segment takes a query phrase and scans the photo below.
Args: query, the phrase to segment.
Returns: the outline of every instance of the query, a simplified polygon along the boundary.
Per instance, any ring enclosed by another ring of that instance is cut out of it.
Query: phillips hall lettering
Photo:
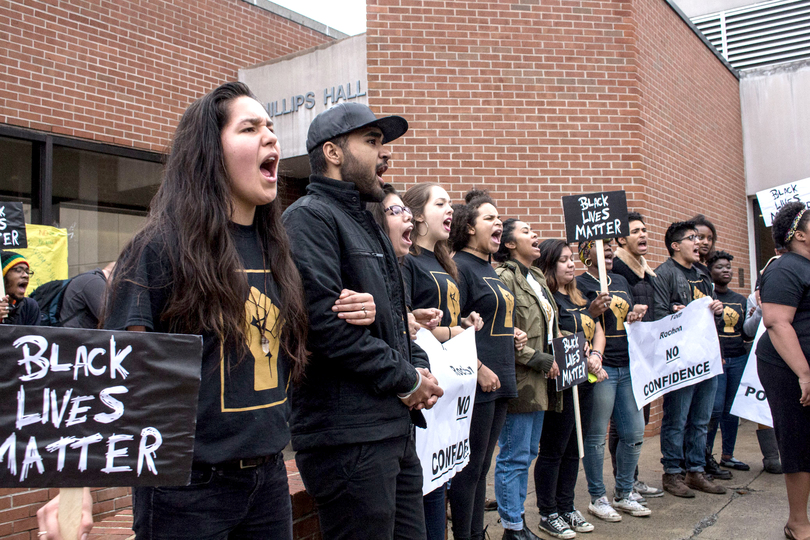
[[[273,101],[266,104],[266,108],[270,117],[281,116],[298,112],[302,106],[306,109],[313,109],[316,104],[316,94],[313,90],[304,94],[292,96],[288,99],[284,99]],[[337,104],[341,100],[346,101],[367,95],[365,91],[361,91],[361,83],[358,79],[354,85],[348,83],[344,86],[340,85],[324,88],[322,93],[324,107],[330,104]]]

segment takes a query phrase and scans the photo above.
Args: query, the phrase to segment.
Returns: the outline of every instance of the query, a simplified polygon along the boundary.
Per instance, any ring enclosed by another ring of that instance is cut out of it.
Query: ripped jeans
[[[612,416],[617,428],[619,439],[616,458],[617,462],[616,474],[615,497],[620,498],[627,496],[633,489],[635,469],[639,458],[645,428],[643,410],[638,410],[632,389],[630,368],[603,366],[609,378],[593,385],[592,396],[592,413],[590,427],[584,439],[584,454],[583,464],[592,501],[606,495],[606,489],[603,482],[604,454],[608,424]]]

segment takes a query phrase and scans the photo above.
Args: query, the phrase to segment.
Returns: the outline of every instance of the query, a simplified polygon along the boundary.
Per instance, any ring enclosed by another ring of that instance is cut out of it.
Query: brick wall
[[[164,152],[180,116],[190,102],[227,80],[236,80],[238,69],[333,40],[327,36],[239,0],[197,0],[191,3],[174,0],[133,0],[125,2],[103,2],[99,0],[1,0],[0,5],[0,35],[4,36],[0,54],[0,122],[103,142]]]
[[[718,246],[734,253],[736,268],[748,268],[747,222],[738,81],[663,0],[618,1],[518,0],[485,3],[468,0],[369,0],[367,41],[369,102],[376,112],[405,115],[412,127],[406,136],[392,144],[393,167],[385,177],[401,189],[422,181],[440,181],[457,202],[471,186],[488,187],[503,217],[520,217],[531,223],[543,238],[565,237],[560,197],[566,194],[624,189],[628,196],[628,207],[647,216],[650,233],[649,261],[654,268],[668,257],[662,238],[669,223],[703,212],[718,226]],[[654,403],[648,435],[658,433],[661,413],[660,402]]]

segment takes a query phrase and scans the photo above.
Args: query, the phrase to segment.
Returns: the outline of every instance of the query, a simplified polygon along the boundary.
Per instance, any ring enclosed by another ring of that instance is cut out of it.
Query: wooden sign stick
[[[600,240],[596,240],[596,244],[595,248],[597,251],[597,258],[599,274],[599,278],[601,290],[604,293],[608,292],[608,285],[606,272],[605,265],[604,248],[603,239],[598,239]]]
[[[83,488],[60,488],[58,518],[60,532],[64,540],[78,540],[78,532],[82,516]]]
[[[575,418],[575,423],[579,456],[580,460],[584,458],[584,448],[582,428],[578,390],[578,386],[576,385],[572,387],[573,393],[573,399]]]

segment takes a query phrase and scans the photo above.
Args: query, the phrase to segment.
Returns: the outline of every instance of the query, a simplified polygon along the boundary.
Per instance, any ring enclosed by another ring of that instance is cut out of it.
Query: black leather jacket
[[[654,319],[659,320],[675,312],[672,307],[676,304],[688,305],[693,299],[690,285],[682,271],[677,268],[672,258],[668,259],[654,270],[657,277],[653,280],[654,290]],[[712,291],[711,297],[716,300],[713,284],[710,277],[699,268],[696,268],[698,275],[708,286],[708,290]],[[715,315],[715,318],[722,317],[721,316]]]
[[[376,441],[409,434],[411,427],[409,411],[396,394],[408,392],[417,381],[416,367],[429,367],[426,354],[409,339],[402,276],[390,241],[365,207],[354,184],[313,175],[305,195],[284,211],[283,220],[290,238],[292,254],[302,278],[310,318],[308,345],[311,354],[303,382],[291,389],[292,413],[290,423],[293,447],[297,450],[334,445]],[[338,318],[331,309],[343,288],[372,294],[376,305],[376,321],[370,326],[353,326]]]

